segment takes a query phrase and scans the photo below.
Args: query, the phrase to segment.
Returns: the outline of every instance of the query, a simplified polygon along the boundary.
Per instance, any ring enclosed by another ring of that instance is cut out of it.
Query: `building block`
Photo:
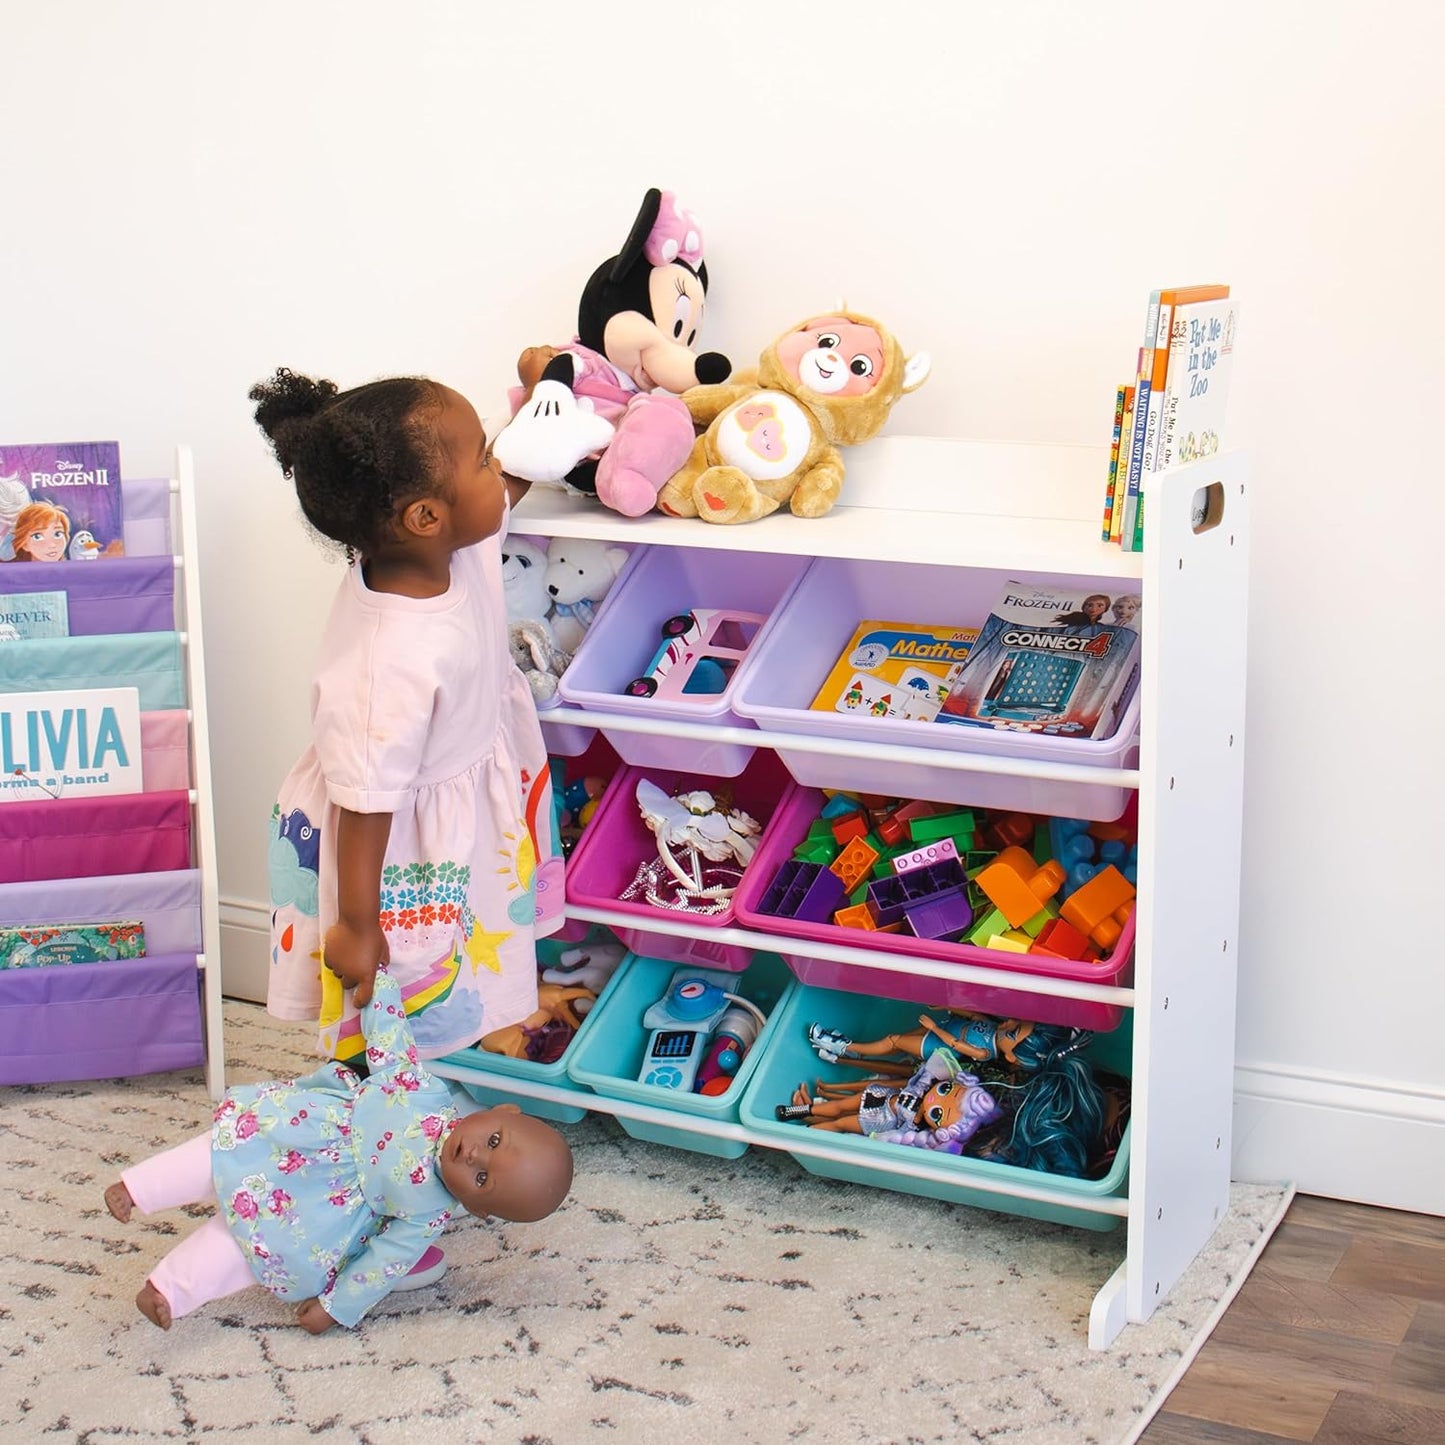
[[[1118,869],[1108,864],[1066,899],[1061,908],[1061,916],[1106,952],[1116,944],[1133,908],[1136,889]]]
[[[1021,925],[1019,930],[1034,940],[1046,925],[1059,916],[1058,906],[1053,900],[1049,900],[1041,911]]]
[[[1029,953],[1033,940],[1026,935],[1013,930],[1006,930],[1002,932],[990,935],[983,946],[990,949],[1015,953]]]
[[[917,938],[941,941],[954,941],[964,934],[972,920],[972,913],[961,887],[934,896],[905,908],[904,915],[909,929]]]
[[[834,915],[833,922],[840,926],[876,931],[877,923],[871,910],[864,903],[839,909]]]
[[[1008,923],[1003,914],[996,908],[991,908],[983,913],[968,934],[967,941],[978,946],[987,946],[989,938],[1008,930]]]
[[[830,834],[825,838],[817,838],[805,839],[794,851],[793,856],[795,860],[809,862],[827,866],[838,856],[839,850],[836,842]]]
[[[1030,952],[1054,957],[1079,961],[1086,959],[1090,951],[1089,941],[1084,934],[1063,918],[1051,919],[1040,932],[1034,941]]]
[[[877,833],[887,846],[896,846],[908,840],[908,831],[906,821],[901,819],[895,814],[891,814],[879,820],[876,826]]]
[[[983,842],[999,851],[1011,846],[1027,847],[1033,839],[1034,820],[1030,815],[1021,813],[997,815],[989,819],[984,829]]]
[[[895,854],[891,860],[892,869],[896,874],[946,861],[958,861],[959,855],[952,839],[946,837],[938,841],[906,852]]]
[[[1038,866],[1029,852],[1021,846],[1011,845],[977,875],[975,882],[1008,920],[1010,927],[1019,927],[1037,914],[1044,903],[1056,893],[1064,879],[1064,870],[1054,859]]]
[[[860,810],[856,799],[852,795],[841,792],[830,793],[820,813],[821,818],[832,820]]]
[[[971,839],[975,831],[975,819],[971,812],[962,809],[923,817],[915,817],[909,820],[909,835],[914,844],[923,844],[962,835]]]
[[[879,852],[868,845],[862,837],[852,837],[828,867],[841,879],[845,890],[851,892],[860,880],[865,878],[873,866],[879,859]]]
[[[842,883],[834,873],[818,864],[789,860],[782,865],[758,904],[760,912],[817,923],[828,922],[845,897]]]
[[[864,838],[868,831],[867,821],[860,812],[855,811],[834,819],[832,826],[833,835],[840,846],[845,845],[851,840]]]

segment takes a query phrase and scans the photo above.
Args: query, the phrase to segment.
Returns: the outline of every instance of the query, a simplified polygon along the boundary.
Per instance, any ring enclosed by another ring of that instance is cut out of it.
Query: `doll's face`
[[[876,329],[838,316],[815,317],[777,343],[777,352],[784,371],[812,391],[833,396],[852,396],[865,394],[876,386],[883,370],[885,358],[883,340]]]
[[[1110,599],[1106,596],[1099,594],[1088,596],[1082,603],[1082,610],[1092,621],[1097,622],[1110,605]]]
[[[1139,610],[1139,601],[1131,595],[1125,595],[1115,599],[1111,613],[1120,625],[1128,625],[1137,617]]]
[[[571,1152],[561,1134],[543,1122],[520,1112],[515,1104],[503,1104],[460,1117],[441,1143],[438,1158],[441,1179],[449,1191],[467,1211],[480,1217],[492,1216],[518,1222],[531,1222],[548,1216],[561,1202],[570,1186],[573,1169]]]

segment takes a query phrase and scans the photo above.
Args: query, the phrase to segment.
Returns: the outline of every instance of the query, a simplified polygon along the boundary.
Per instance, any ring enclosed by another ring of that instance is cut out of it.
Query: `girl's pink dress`
[[[325,630],[312,695],[312,742],[282,784],[271,824],[272,960],[266,1007],[279,1018],[318,1020],[318,1052],[344,1060],[357,1059],[364,1047],[356,1009],[320,960],[320,942],[337,915],[335,827],[339,809],[392,814],[381,889],[381,923],[421,1057],[433,1058],[474,1043],[482,1034],[521,1020],[537,1008],[535,939],[562,924],[562,858],[553,845],[552,799],[547,758],[528,685],[509,658],[501,575],[502,529],[497,535],[453,555],[450,589],[423,600],[369,591],[358,563],[344,577]]]

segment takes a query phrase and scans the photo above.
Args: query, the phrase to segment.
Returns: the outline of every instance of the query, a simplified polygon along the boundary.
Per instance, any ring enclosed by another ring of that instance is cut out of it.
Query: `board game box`
[[[974,628],[945,627],[868,619],[860,623],[811,704],[812,709],[861,716],[902,718],[918,721],[934,721],[943,703],[949,677],[955,673],[979,632]]]
[[[980,630],[977,641],[946,686],[946,695],[937,717],[938,722],[1089,738],[1112,737],[1137,683],[1139,660],[1139,595],[1132,593],[1109,594],[1101,591],[1009,581]]]

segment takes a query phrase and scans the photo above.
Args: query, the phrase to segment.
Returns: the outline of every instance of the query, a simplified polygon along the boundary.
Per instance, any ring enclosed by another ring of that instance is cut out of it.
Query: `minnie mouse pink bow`
[[[644,255],[652,266],[665,265],[677,260],[684,261],[695,270],[702,261],[702,234],[701,229],[692,213],[681,207],[672,191],[663,191],[660,202],[658,217],[644,245]]]

